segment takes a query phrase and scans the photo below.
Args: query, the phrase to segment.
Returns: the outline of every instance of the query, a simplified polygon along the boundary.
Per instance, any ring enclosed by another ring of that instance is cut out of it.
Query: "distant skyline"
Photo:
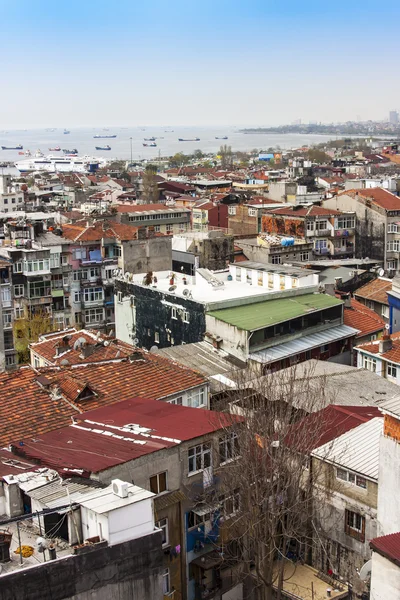
[[[393,108],[400,105],[400,80],[396,74],[400,43],[397,30],[400,7],[398,0],[389,0],[382,4],[369,0],[359,1],[286,0],[282,3],[268,0],[216,1],[151,0],[150,4],[133,0],[96,0],[57,2],[46,0],[0,0],[0,54],[1,60],[0,129],[67,127],[170,125],[272,126],[296,121],[329,123],[350,120],[385,120]]]

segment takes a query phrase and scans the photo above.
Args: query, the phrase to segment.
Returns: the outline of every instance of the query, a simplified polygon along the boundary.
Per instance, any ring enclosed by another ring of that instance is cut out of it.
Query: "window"
[[[363,368],[364,368],[373,372],[376,372],[376,359],[366,355],[363,355]]]
[[[13,272],[16,273],[22,273],[22,262],[16,262],[13,266]]]
[[[89,310],[85,312],[85,323],[87,324],[98,323],[104,320],[104,313],[102,308],[99,308],[95,309],[89,309]]]
[[[163,595],[167,595],[170,594],[171,589],[170,584],[170,575],[169,568],[165,568],[167,569],[164,569],[162,577],[163,577],[162,581],[163,591]]]
[[[61,258],[61,263],[63,266],[68,265],[68,255],[62,255]]]
[[[387,376],[390,377],[396,378],[397,376],[397,365],[393,363],[388,362],[387,365]]]
[[[50,268],[50,260],[48,259],[39,259],[41,260],[24,261],[23,268],[24,271],[30,273],[45,271],[48,271]]]
[[[395,223],[389,223],[387,232],[390,233],[397,233],[398,231],[398,225]]]
[[[74,302],[77,303],[81,302],[81,292],[79,291],[74,291]]]
[[[160,529],[161,529],[162,533],[162,547],[163,547],[167,546],[169,542],[168,527],[168,520],[169,519],[165,518],[155,522],[155,526]]]
[[[232,216],[236,215],[236,206],[230,205],[228,208],[228,214]]]
[[[251,217],[257,217],[257,209],[253,208],[248,208],[248,216]]]
[[[219,438],[219,449],[220,463],[222,464],[235,458],[239,456],[239,448],[238,437],[235,432],[230,432],[224,436]]]
[[[18,285],[14,285],[14,296],[17,297],[22,297],[24,294],[24,285],[22,284],[16,284]]]
[[[60,253],[50,254],[50,268],[58,268],[60,265]]]
[[[4,328],[8,328],[12,326],[12,314],[10,313],[3,313],[3,326]]]
[[[173,224],[167,224],[166,227],[166,232],[169,233],[173,232]]]
[[[209,521],[211,521],[211,513],[206,511],[201,511],[201,514],[197,514],[196,512],[192,511],[191,510],[188,514],[188,529],[190,529],[194,527],[198,527],[201,525],[203,525]]]
[[[381,313],[383,317],[388,319],[390,315],[389,306],[383,305],[382,306]]]
[[[315,223],[315,227],[316,231],[327,230],[328,228],[328,222],[325,220],[317,220]]]
[[[172,307],[171,312],[171,318],[173,319],[177,319],[177,311],[176,307]]]
[[[104,297],[103,290],[103,288],[98,287],[100,288],[86,288],[84,291],[84,301],[87,302],[96,302],[103,301]]]
[[[8,204],[8,199],[6,198],[4,198],[4,204]]]
[[[308,261],[309,259],[309,252],[301,252],[300,255],[300,260],[303,261]]]
[[[355,217],[353,216],[342,216],[337,219],[336,229],[353,229],[355,226]]]
[[[155,475],[150,478],[150,491],[156,494],[159,494],[163,492],[167,491],[167,472],[162,472],[160,473]]]
[[[364,489],[368,488],[367,487],[367,480],[363,477],[350,472],[345,469],[337,468],[336,471],[336,478],[346,482],[350,483]]]
[[[183,313],[183,320],[185,323],[189,323],[189,312],[185,311]]]
[[[397,261],[395,260],[390,260],[388,261],[387,262],[387,266],[388,270],[397,270]]]
[[[73,251],[74,258],[75,260],[79,260],[86,259],[86,248],[78,248]]]
[[[371,309],[372,310],[374,310],[374,301],[370,300],[367,300],[367,307]]]
[[[393,240],[387,242],[387,251],[390,252],[399,252],[400,248],[400,240]]]
[[[197,408],[205,405],[205,392],[204,388],[199,389],[201,390],[193,390],[188,392],[187,395],[187,403],[189,407],[192,407]]]
[[[160,229],[160,225],[155,225],[154,228],[154,232],[160,232],[161,228]]]
[[[174,399],[168,401],[168,403],[177,405],[181,405],[183,404],[183,400],[182,396],[181,396]]]
[[[123,297],[122,292],[118,291],[117,294],[117,299],[118,303],[122,303],[122,301]]]
[[[239,488],[234,490],[233,494],[228,496],[224,494],[219,497],[219,501],[221,505],[222,512],[224,517],[228,518],[236,514],[240,509],[240,492]]]
[[[241,281],[242,273],[241,269],[240,267],[236,267],[236,281]]]
[[[13,355],[9,356],[7,356],[5,357],[5,361],[6,367],[8,367],[12,366],[16,364],[15,360],[15,356]]]
[[[307,221],[306,226],[306,230],[309,232],[313,232],[314,230],[314,221]]]
[[[100,268],[98,267],[93,267],[89,269],[89,272],[90,278],[96,278],[100,276]]]
[[[211,443],[203,443],[188,449],[188,473],[194,473],[200,471],[211,466]]]
[[[74,270],[73,275],[73,280],[76,281],[87,280],[88,278],[88,270],[86,269],[82,269],[84,270]]]
[[[345,533],[361,542],[365,542],[365,517],[353,511],[345,509]]]
[[[315,248],[318,250],[323,250],[327,248],[327,241],[325,240],[316,240],[315,243]]]
[[[74,317],[76,325],[77,324],[81,324],[82,322],[82,313],[80,312],[75,312]]]
[[[16,307],[15,310],[15,318],[18,319],[24,318],[24,308],[22,307]]]
[[[281,256],[279,255],[272,255],[271,259],[272,264],[281,264]]]
[[[44,296],[50,296],[51,294],[50,282],[40,281],[28,283],[28,298],[40,298]]]
[[[322,345],[320,349],[321,353],[325,353],[328,352],[330,347],[329,344]]]

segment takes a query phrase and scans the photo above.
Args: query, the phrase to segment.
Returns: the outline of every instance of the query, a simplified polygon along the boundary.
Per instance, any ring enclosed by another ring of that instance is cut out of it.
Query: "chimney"
[[[392,349],[393,345],[393,343],[389,333],[388,334],[388,330],[385,330],[385,332],[383,336],[379,341],[379,353],[381,354],[386,352]]]
[[[343,298],[344,302],[344,307],[347,308],[352,308],[351,300],[351,296],[352,295],[348,294]]]
[[[69,342],[70,336],[64,336],[61,341],[57,344],[56,349],[56,355],[58,356],[62,354],[70,349]]]

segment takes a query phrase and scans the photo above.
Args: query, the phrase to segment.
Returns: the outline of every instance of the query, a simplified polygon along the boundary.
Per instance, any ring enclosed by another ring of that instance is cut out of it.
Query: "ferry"
[[[47,149],[51,152],[57,152],[61,151],[61,149],[58,145],[57,147]]]
[[[112,135],[105,135],[97,134],[93,136],[96,139],[109,139],[116,138],[117,136],[116,134]]]
[[[99,150],[110,151],[111,149],[112,148],[108,145],[103,147],[96,146],[95,149],[99,151]]]
[[[23,150],[23,146],[21,145],[20,145],[13,147],[1,146],[2,150]]]
[[[71,150],[67,149],[63,149],[63,153],[67,155],[76,155],[78,154],[78,150],[76,148]]]
[[[157,144],[154,142],[150,142],[152,143],[143,143],[143,146],[146,147],[157,147]]]
[[[106,159],[96,158],[85,155],[86,156],[70,156],[72,157],[48,155],[47,157],[35,158],[28,159],[15,162],[15,167],[22,173],[36,171],[59,172],[95,173],[99,167],[104,167],[107,163]]]
[[[215,139],[218,140],[227,140],[228,138],[228,136],[222,136],[220,137],[216,136]]]
[[[191,142],[196,141],[194,142],[200,141],[200,138],[196,137],[196,138],[189,139],[179,138],[178,141],[183,142]]]

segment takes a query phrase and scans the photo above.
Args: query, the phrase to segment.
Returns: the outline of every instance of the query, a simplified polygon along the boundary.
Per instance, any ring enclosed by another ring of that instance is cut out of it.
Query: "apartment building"
[[[265,211],[262,217],[261,229],[262,233],[272,235],[276,234],[302,239],[313,243],[313,257],[338,258],[353,258],[355,254],[355,240],[356,216],[354,212],[348,212],[340,211],[314,205],[308,206],[297,205],[292,207]]]
[[[25,210],[24,209],[24,194],[20,184],[13,182],[11,175],[0,175],[0,213],[5,213]]]
[[[117,212],[114,219],[121,224],[128,224],[137,227],[151,227],[154,232],[166,234],[182,233],[191,229],[191,212],[188,208],[169,206],[162,204],[149,204],[135,205],[124,204],[116,206]]]

